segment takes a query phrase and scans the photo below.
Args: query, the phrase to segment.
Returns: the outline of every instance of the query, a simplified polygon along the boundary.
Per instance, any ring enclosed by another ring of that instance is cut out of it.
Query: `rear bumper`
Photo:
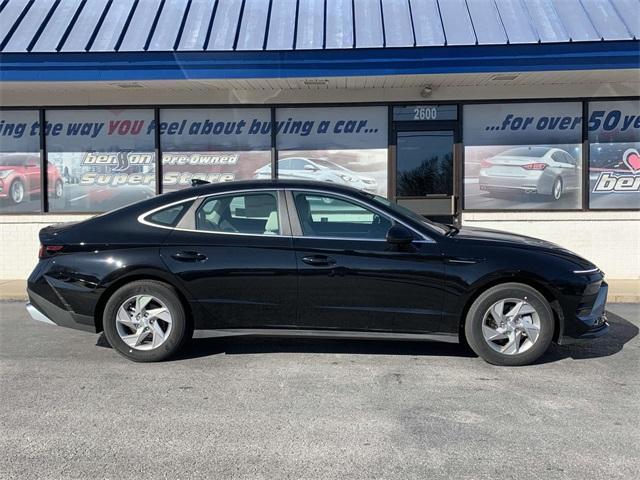
[[[92,319],[61,308],[31,291],[28,291],[29,301],[25,307],[32,319],[51,325],[60,326],[95,333],[96,331]]]
[[[51,325],[56,325],[56,323],[54,322],[30,303],[26,303],[26,309],[32,319]]]

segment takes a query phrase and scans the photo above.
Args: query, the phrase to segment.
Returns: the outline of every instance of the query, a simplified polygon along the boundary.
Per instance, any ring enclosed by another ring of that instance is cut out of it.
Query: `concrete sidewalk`
[[[634,280],[607,279],[609,286],[608,303],[640,303],[640,279]],[[11,300],[26,301],[26,280],[0,280],[0,300]]]

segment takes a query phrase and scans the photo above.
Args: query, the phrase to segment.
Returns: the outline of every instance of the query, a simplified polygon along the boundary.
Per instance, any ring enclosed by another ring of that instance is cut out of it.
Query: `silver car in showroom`
[[[322,181],[335,183],[348,186],[374,194],[378,194],[378,182],[373,178],[367,177],[341,166],[331,161],[321,158],[290,157],[278,160],[278,177],[282,179],[292,179]],[[256,171],[254,177],[256,179],[271,179],[271,165],[265,165]]]
[[[567,192],[580,188],[580,167],[576,159],[566,151],[560,148],[540,146],[511,148],[481,162],[479,174],[479,182],[480,190],[492,193],[510,191],[544,195],[553,200],[558,200]]]

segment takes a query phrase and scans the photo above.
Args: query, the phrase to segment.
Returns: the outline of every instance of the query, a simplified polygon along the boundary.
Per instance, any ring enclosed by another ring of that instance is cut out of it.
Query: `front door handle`
[[[337,262],[334,258],[323,255],[312,255],[301,258],[303,262],[313,266],[326,266],[333,265]]]
[[[176,260],[186,262],[190,262],[203,261],[207,259],[207,256],[199,252],[193,251],[180,251],[170,256]]]

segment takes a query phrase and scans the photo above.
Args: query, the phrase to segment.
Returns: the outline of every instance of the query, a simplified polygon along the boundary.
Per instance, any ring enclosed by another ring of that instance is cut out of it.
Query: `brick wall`
[[[640,279],[640,212],[592,212],[537,212],[463,213],[463,225],[500,230],[526,235],[550,241],[566,248],[590,260],[605,272],[607,278],[624,279]]]

